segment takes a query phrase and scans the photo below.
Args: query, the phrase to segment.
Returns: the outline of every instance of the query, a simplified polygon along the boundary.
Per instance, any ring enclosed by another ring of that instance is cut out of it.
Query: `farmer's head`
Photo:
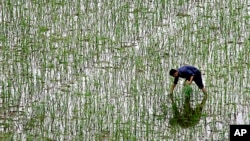
[[[178,75],[178,71],[174,69],[172,69],[169,71],[169,75],[174,76],[172,77],[177,77]]]

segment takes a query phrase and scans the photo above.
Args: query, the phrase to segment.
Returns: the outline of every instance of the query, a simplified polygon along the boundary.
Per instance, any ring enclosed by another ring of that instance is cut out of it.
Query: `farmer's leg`
[[[207,89],[206,91],[205,87],[203,87],[202,90],[205,95],[207,95]]]
[[[203,84],[202,79],[201,72],[200,71],[198,72],[197,73],[194,78],[194,80],[196,84],[199,88],[200,89],[201,89],[206,96],[207,92]]]

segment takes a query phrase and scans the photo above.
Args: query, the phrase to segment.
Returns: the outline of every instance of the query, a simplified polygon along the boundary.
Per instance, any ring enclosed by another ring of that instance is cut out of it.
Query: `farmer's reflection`
[[[172,104],[172,107],[174,115],[173,118],[170,118],[169,123],[173,126],[178,124],[179,125],[184,128],[192,127],[193,126],[199,123],[202,114],[202,110],[206,102],[207,98],[207,94],[205,94],[201,103],[195,106],[197,107],[193,108],[192,109],[190,102],[190,96],[192,92],[192,88],[189,86],[185,86],[184,91],[185,95],[185,99],[183,107],[182,113],[178,111],[177,105],[176,104],[173,98],[173,94],[170,95],[171,100]]]

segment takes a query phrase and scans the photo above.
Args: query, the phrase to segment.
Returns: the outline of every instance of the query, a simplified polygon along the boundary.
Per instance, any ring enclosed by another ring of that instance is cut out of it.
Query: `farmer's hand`
[[[185,80],[185,85],[189,85],[193,82],[188,80],[186,82]]]
[[[170,89],[170,94],[173,94],[174,89],[176,86],[176,84],[173,84]]]
[[[172,101],[173,98],[173,92],[170,92],[169,96]]]
[[[190,85],[192,82],[194,78],[194,76],[191,76],[189,80],[186,80],[185,84],[186,84]]]

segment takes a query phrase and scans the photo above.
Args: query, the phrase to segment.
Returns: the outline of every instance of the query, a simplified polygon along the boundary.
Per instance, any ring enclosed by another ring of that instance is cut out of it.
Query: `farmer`
[[[172,94],[174,89],[175,88],[177,83],[179,79],[179,77],[184,78],[186,79],[184,84],[188,84],[190,85],[194,80],[196,84],[201,90],[202,90],[204,94],[207,94],[207,92],[203,84],[202,80],[201,71],[196,68],[192,66],[183,66],[178,69],[176,71],[175,69],[171,69],[169,72],[169,74],[175,78],[174,81],[170,90],[170,94]]]

